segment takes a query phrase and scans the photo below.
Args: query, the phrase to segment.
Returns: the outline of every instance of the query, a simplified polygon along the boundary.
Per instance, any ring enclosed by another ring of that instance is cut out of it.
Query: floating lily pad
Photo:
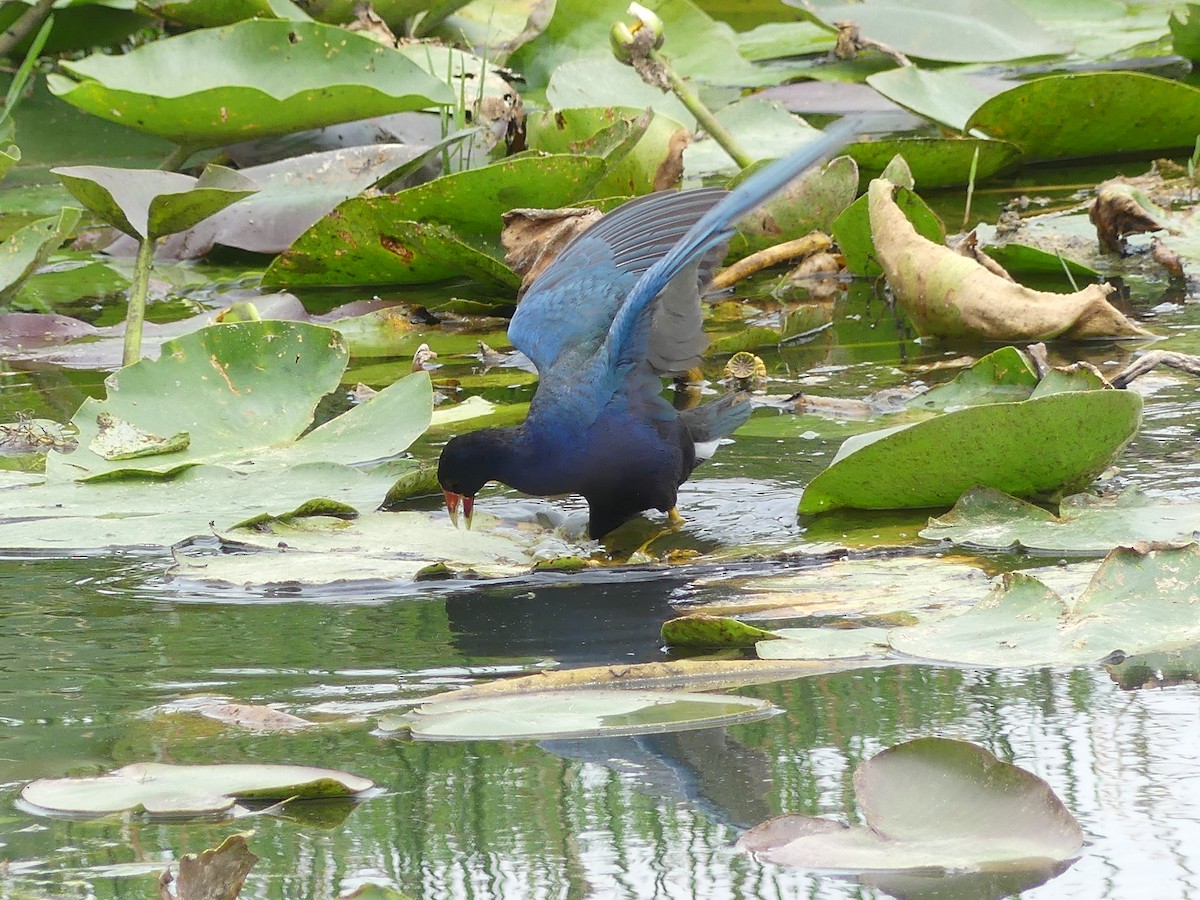
[[[566,546],[548,533],[490,526],[483,514],[477,514],[472,529],[456,529],[444,515],[423,512],[363,513],[351,521],[322,517],[253,522],[247,527],[222,533],[233,551],[219,556],[178,554],[171,575],[197,582],[240,586],[303,585],[385,581],[394,583],[422,580],[429,566],[441,565],[442,577],[496,578],[528,574],[536,563],[538,546]]]
[[[1005,0],[925,0],[918,6],[894,0],[868,0],[858,4],[818,2],[814,10],[828,26],[839,19],[856,23],[862,36],[881,42],[910,56],[940,62],[998,62],[1065,53],[1071,47],[1046,33],[1035,20]]]
[[[103,776],[37,780],[25,786],[19,798],[33,811],[48,815],[94,816],[126,811],[144,812],[152,816],[191,817],[231,811],[238,800],[265,800],[351,798],[362,794],[375,785],[367,779],[330,769],[301,766],[260,764],[179,766],[155,763],[134,763]]]
[[[379,725],[386,730],[408,729],[415,738],[429,740],[519,740],[600,737],[664,733],[745,723],[773,715],[776,709],[767,701],[755,698],[699,693],[640,690],[579,689],[487,698],[460,699],[446,698],[432,701],[403,716],[389,717]]]
[[[1117,651],[1134,654],[1182,648],[1200,643],[1200,621],[1195,614],[1196,597],[1200,595],[1200,545],[1190,544],[1180,549],[1153,549],[1142,552],[1121,548],[1110,552],[1083,593],[1072,605],[1036,578],[1020,574],[1006,575],[991,596],[963,614],[892,630],[888,639],[895,650],[916,656],[971,665],[1033,666],[1095,663]]]
[[[911,425],[904,425],[848,439],[830,466],[806,486],[798,508],[801,515],[842,507],[881,509],[949,506],[973,486],[984,485],[1022,497],[1061,496],[1081,489],[1110,465],[1134,436],[1140,423],[1142,404],[1140,396],[1125,391],[1107,390],[1057,394],[1014,403],[998,403],[959,410]]]
[[[754,161],[784,157],[805,143],[823,137],[822,132],[809,126],[778,103],[750,96],[723,107],[716,112],[716,118]],[[727,176],[739,174],[741,168],[712,136],[704,136],[692,142],[684,151],[685,168],[689,177],[698,178],[720,173]]]
[[[695,118],[671,92],[664,92],[644,82],[631,67],[620,64],[610,53],[606,56],[566,60],[554,70],[546,90],[547,105],[554,109],[606,108],[652,109],[656,114],[681,123],[690,130],[696,126]]]
[[[930,607],[953,607],[984,598],[992,589],[989,576],[977,566],[939,558],[906,557],[895,559],[847,559],[807,568],[791,574],[736,580],[730,588],[725,581],[717,582],[719,599],[701,604],[697,609],[715,615],[753,616],[755,620],[837,616],[878,617],[900,612],[915,612]]]
[[[938,385],[908,401],[905,405],[910,409],[933,410],[941,411],[1000,402],[1016,402],[1029,399],[1039,386],[1039,378],[1028,358],[1016,347],[1003,347],[978,360],[947,383]]]
[[[73,454],[48,460],[47,474],[51,480],[86,479],[123,473],[168,475],[201,463],[223,462],[245,471],[261,471],[265,466],[313,461],[366,462],[402,450],[427,427],[430,407],[428,376],[417,375],[352,410],[296,440],[310,424],[318,400],[338,386],[348,356],[343,341],[330,329],[299,323],[251,322],[211,327],[166,343],[158,360],[144,360],[113,375],[107,400],[87,399],[72,421],[79,427],[81,448]],[[97,436],[97,417],[105,413],[162,436],[188,432],[191,444],[182,449],[131,463],[108,461],[86,449]],[[371,414],[382,397],[384,407],[394,400],[410,411],[393,422],[404,432],[398,438],[354,431],[354,420]],[[349,435],[366,442],[353,452],[348,442],[329,448]]]
[[[921,869],[964,871],[1012,871],[1075,858],[1083,844],[1083,830],[1046,782],[1024,769],[1001,761],[983,748],[963,742],[938,738],[920,738],[885,750],[857,768],[854,778],[855,794],[866,825],[849,827],[831,820],[790,814],[764,822],[742,835],[736,846],[777,865],[844,871],[895,871]]]
[[[953,129],[965,132],[967,122],[975,110],[988,99],[1004,88],[1004,83],[983,82],[965,75],[956,69],[932,70],[909,66],[890,69],[870,75],[867,79],[868,85],[893,102],[927,118]]]
[[[1200,535],[1200,504],[1149,497],[1132,488],[1112,497],[1100,497],[1084,494],[1065,498],[1060,505],[1058,515],[997,490],[979,487],[965,493],[947,514],[930,520],[920,535],[933,540],[946,540],[966,546],[991,549],[1026,548],[1041,551],[1088,553],[1105,553],[1114,548],[1142,542],[1190,541]]]
[[[1012,141],[1030,158],[1040,160],[1084,157],[1193,147],[1196,136],[1195,122],[1200,118],[1200,89],[1173,80],[1136,72],[1093,72],[1050,76],[1018,85],[987,100],[972,113],[963,131],[978,131],[994,139]]]
[[[977,150],[979,154],[975,175],[976,182],[982,182],[1015,163],[1021,156],[1021,150],[1013,143],[973,138],[943,138],[910,137],[859,142],[848,145],[844,152],[857,162],[862,179],[878,177],[897,154],[902,156],[910,168],[913,180],[925,189],[966,185],[970,180],[972,163]]]
[[[587,185],[603,173],[606,163],[597,157],[558,155],[545,157],[526,156],[451,175],[389,196],[349,199],[307,231],[268,268],[264,284],[360,284],[429,282],[466,276],[515,290],[521,279],[504,264],[499,239],[502,213],[518,207],[565,207],[588,191]]]
[[[75,79],[52,73],[48,79],[52,92],[96,116],[160,136],[186,146],[207,147],[401,111],[455,103],[450,86],[430,76],[396,50],[358,34],[313,22],[253,19],[222,28],[199,30],[145,44],[123,55],[94,54],[77,61],[64,61],[61,67]]]
[[[877,627],[853,628],[779,628],[772,633],[773,640],[761,640],[756,647],[757,655],[763,659],[779,660],[784,659],[815,660],[877,657],[888,648],[888,629]]]

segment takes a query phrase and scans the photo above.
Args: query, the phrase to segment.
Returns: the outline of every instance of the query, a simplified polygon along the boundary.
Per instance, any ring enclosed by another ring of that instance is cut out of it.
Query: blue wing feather
[[[633,200],[607,215],[573,241],[538,278],[524,296],[507,330],[511,344],[526,353],[543,375],[566,350],[595,353],[604,343],[614,316],[638,279],[728,193],[721,188],[681,192],[661,192]]]
[[[790,156],[780,160],[755,173],[713,207],[655,263],[642,274],[623,299],[612,320],[606,339],[606,362],[611,371],[635,363],[645,355],[652,302],[679,273],[709,250],[727,240],[737,221],[781,189],[810,166],[845,144],[861,130],[862,122],[856,118],[846,118],[827,128],[823,136],[809,143]]]

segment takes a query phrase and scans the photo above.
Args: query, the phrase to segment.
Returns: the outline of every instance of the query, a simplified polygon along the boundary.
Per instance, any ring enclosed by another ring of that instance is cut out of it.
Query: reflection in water
[[[1085,826],[1090,844],[1075,866],[1025,896],[1059,898],[1200,896],[1200,721],[1196,685],[1122,692],[1102,668],[1001,672],[906,666],[859,670],[745,689],[783,708],[778,717],[735,727],[615,741],[433,743],[379,740],[367,719],[289,735],[242,734],[198,718],[141,714],[166,700],[199,692],[283,705],[296,714],[318,716],[323,705],[405,701],[490,670],[518,671],[552,660],[571,665],[657,658],[657,632],[674,579],[493,590],[380,602],[196,604],[128,588],[142,577],[137,564],[118,559],[0,564],[7,613],[0,651],[0,769],[9,803],[26,779],[74,772],[94,772],[142,759],[176,762],[263,761],[332,765],[375,779],[387,792],[352,808],[342,824],[297,812],[256,820],[252,849],[262,858],[243,896],[284,900],[326,899],[367,878],[390,881],[417,898],[589,898],[995,896],[993,883],[864,879],[861,883],[758,864],[730,848],[740,829],[785,810],[857,821],[850,778],[856,765],[885,747],[922,734],[971,740],[1047,779]],[[144,898],[153,894],[150,872],[178,854],[214,845],[244,824],[41,820],[16,812],[0,821],[0,856],[11,861],[0,897]]]

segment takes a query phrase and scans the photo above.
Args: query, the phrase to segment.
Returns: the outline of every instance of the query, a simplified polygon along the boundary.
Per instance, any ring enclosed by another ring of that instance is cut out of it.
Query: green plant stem
[[[8,28],[0,35],[0,58],[6,58],[11,57],[17,46],[26,36],[34,31],[49,16],[55,0],[39,0],[31,6]]]
[[[125,322],[125,332],[122,365],[127,366],[141,359],[141,342],[147,294],[152,261],[156,240],[150,237],[145,237],[140,241],[134,269],[134,279],[130,291]]]
[[[692,114],[703,129],[724,149],[740,168],[746,168],[755,161],[740,145],[732,135],[717,120],[711,111],[702,103],[697,95],[685,81],[681,79],[661,56],[651,50],[648,54],[649,58],[659,65],[665,73],[672,91]]]
[[[194,148],[181,145],[175,148],[158,166],[158,169],[166,171],[175,171],[195,152]]]

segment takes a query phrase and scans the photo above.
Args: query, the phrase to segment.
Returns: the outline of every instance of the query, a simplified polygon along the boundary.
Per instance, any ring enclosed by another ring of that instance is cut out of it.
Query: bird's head
[[[438,479],[443,491],[448,512],[456,526],[460,503],[467,528],[470,528],[475,495],[488,481],[492,480],[495,466],[495,441],[489,433],[491,428],[453,437],[442,450],[438,466]]]

